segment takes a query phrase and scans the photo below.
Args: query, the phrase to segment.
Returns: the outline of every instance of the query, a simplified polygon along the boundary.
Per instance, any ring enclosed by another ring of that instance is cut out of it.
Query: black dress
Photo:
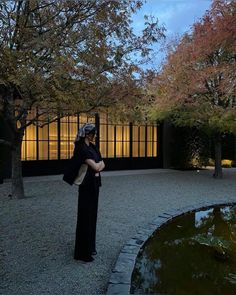
[[[100,173],[97,177],[97,173],[89,166],[85,177],[82,183],[79,187],[78,208],[77,220],[76,235],[75,247],[74,254],[74,259],[87,260],[92,256],[92,252],[96,251],[96,232],[97,214],[98,206],[99,188],[101,185],[101,180]],[[92,159],[97,163],[102,160],[100,153],[92,143],[88,146],[85,144],[79,151],[83,164],[86,159]]]

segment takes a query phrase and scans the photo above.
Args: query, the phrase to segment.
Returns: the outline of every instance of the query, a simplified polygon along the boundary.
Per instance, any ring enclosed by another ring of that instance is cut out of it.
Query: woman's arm
[[[98,163],[101,163],[101,170],[99,171],[102,171],[105,167],[104,161],[102,160]]]
[[[95,171],[98,172],[102,171],[104,169],[105,165],[103,161],[101,161],[97,163],[93,160],[91,159],[86,159],[85,162],[87,164]]]

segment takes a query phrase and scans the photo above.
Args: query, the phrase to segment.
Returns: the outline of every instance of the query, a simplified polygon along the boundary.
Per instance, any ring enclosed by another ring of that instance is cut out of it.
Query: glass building
[[[23,139],[22,152],[22,159],[23,175],[41,175],[62,173],[68,159],[72,156],[74,147],[74,141],[79,127],[88,122],[96,124],[98,135],[96,139],[96,143],[100,150],[106,165],[106,170],[128,169],[155,168],[162,167],[161,161],[160,140],[160,127],[156,124],[152,124],[138,125],[130,123],[113,123],[110,119],[108,114],[103,113],[92,115],[81,114],[74,116],[69,116],[61,118],[55,118],[54,122],[48,124],[47,120],[37,122],[37,124],[28,126]]]

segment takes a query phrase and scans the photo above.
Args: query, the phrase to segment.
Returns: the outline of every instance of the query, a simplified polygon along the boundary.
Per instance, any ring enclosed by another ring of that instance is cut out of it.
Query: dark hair
[[[86,134],[90,134],[95,135],[96,133],[96,128],[93,129]]]

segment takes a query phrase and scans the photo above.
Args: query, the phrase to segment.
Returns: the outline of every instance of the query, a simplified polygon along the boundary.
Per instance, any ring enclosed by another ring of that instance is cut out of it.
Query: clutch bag
[[[86,164],[82,164],[80,168],[77,176],[74,181],[75,186],[76,185],[80,185],[83,181],[87,171],[88,167],[88,165]]]

